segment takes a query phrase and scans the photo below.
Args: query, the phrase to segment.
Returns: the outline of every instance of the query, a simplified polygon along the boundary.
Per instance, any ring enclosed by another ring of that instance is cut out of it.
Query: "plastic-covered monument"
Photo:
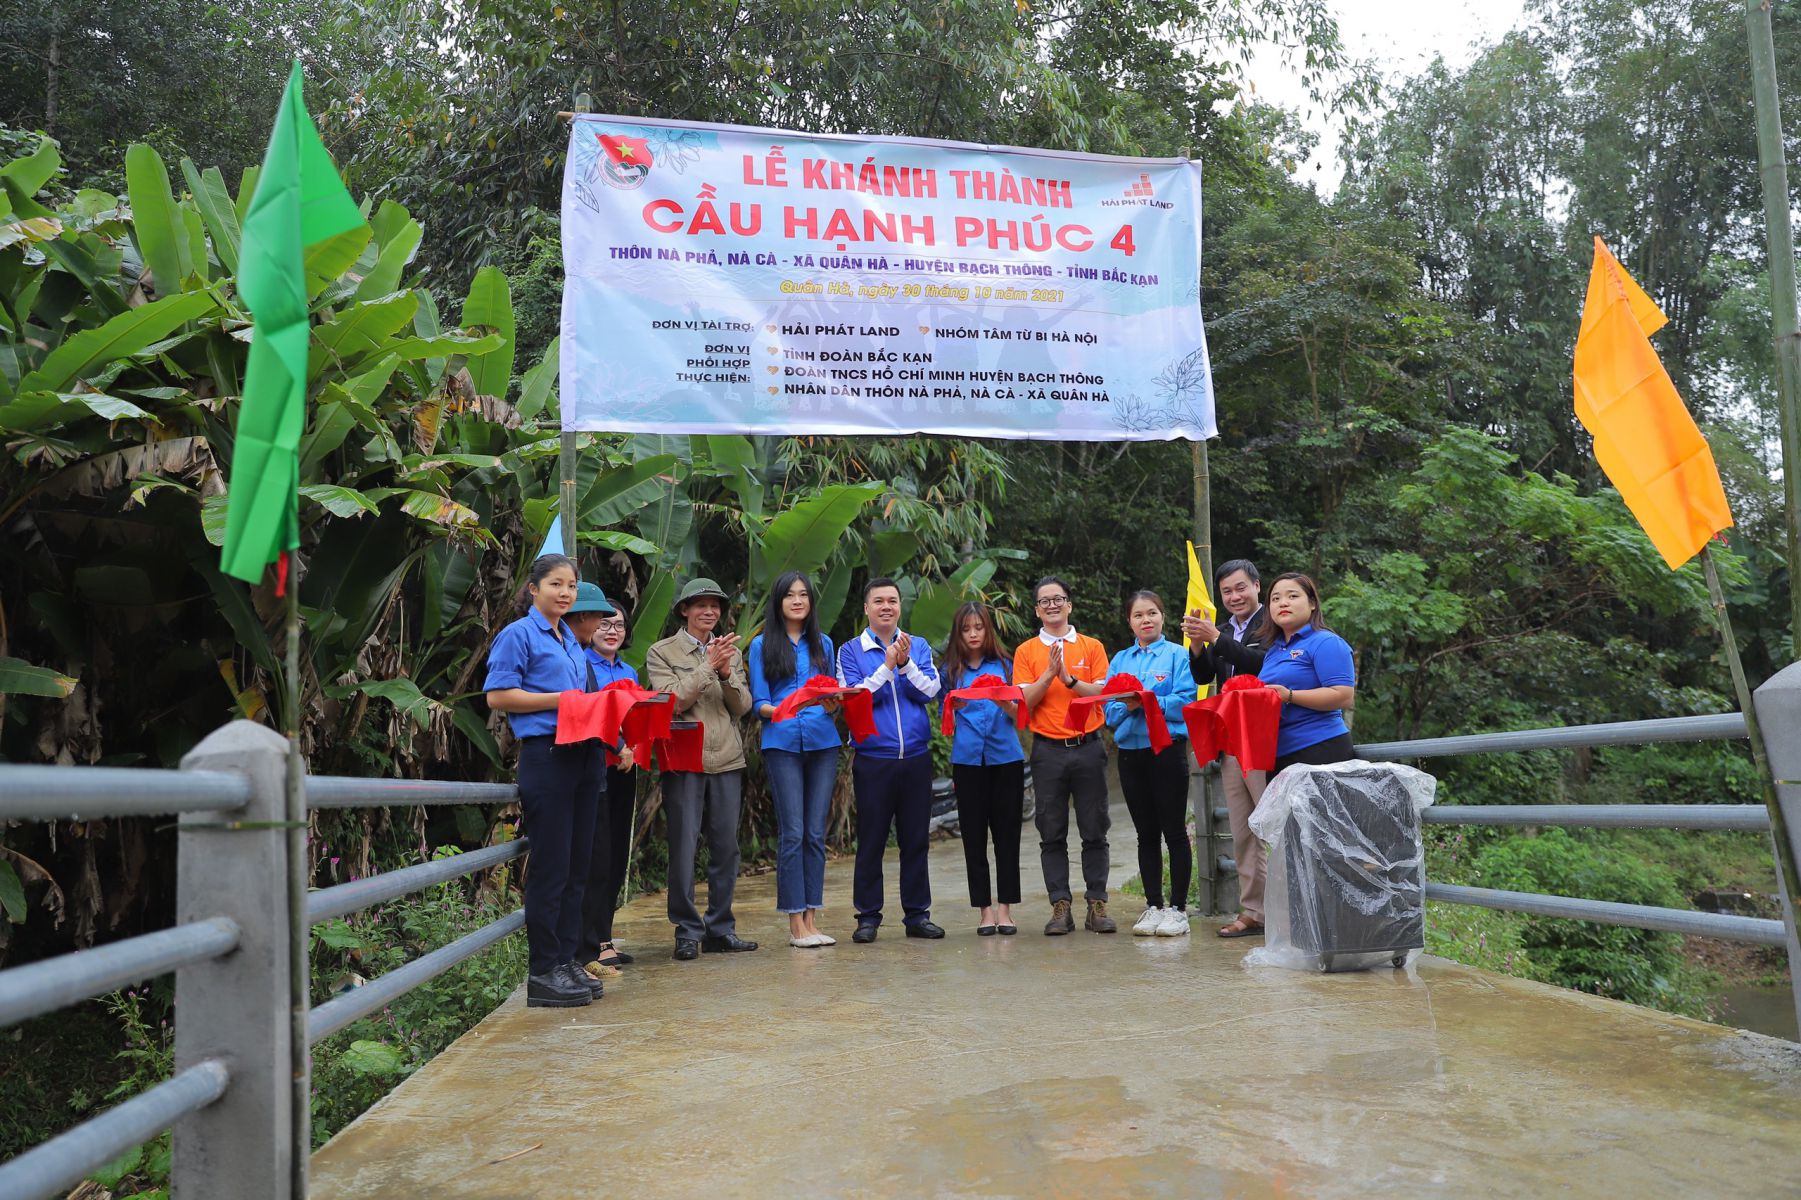
[[[1266,894],[1266,944],[1246,955],[1246,965],[1271,965],[1305,970],[1348,971],[1387,965],[1399,967],[1424,946],[1424,865],[1420,813],[1435,800],[1436,779],[1420,770],[1394,764],[1356,760],[1324,766],[1293,766],[1272,780],[1250,820],[1251,827],[1271,848]]]

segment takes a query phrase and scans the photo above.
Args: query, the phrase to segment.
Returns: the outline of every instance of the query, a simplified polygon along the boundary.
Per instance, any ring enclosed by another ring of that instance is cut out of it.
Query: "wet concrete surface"
[[[377,1197],[484,1198],[922,1196],[1138,1197],[1569,1196],[1801,1196],[1801,1047],[1428,958],[1408,970],[1325,976],[1240,965],[1251,940],[1221,942],[1202,921],[1189,939],[1139,939],[1125,932],[1137,904],[1114,893],[1121,933],[1042,937],[1047,910],[1028,822],[1019,937],[976,937],[957,843],[933,846],[934,917],[950,934],[939,942],[901,937],[897,906],[875,945],[851,945],[850,861],[828,866],[826,929],[841,941],[820,951],[789,948],[769,874],[739,881],[739,932],[763,942],[759,952],[674,963],[662,895],[645,896],[620,915],[619,938],[638,958],[594,1006],[576,1010],[525,1009],[521,992],[313,1156],[314,1200]],[[1112,849],[1114,886],[1135,872],[1130,821],[1116,808]]]

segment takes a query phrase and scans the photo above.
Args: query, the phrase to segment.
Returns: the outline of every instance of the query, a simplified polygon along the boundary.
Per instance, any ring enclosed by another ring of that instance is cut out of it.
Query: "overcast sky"
[[[1352,59],[1371,61],[1385,77],[1410,75],[1422,69],[1439,53],[1454,67],[1470,62],[1477,42],[1492,42],[1522,21],[1524,0],[1331,0],[1344,45]],[[1339,127],[1313,105],[1301,83],[1298,71],[1281,65],[1279,52],[1268,48],[1257,56],[1247,72],[1259,99],[1299,111],[1307,128],[1321,136],[1316,153],[1297,173],[1300,180],[1313,182],[1324,196],[1334,193],[1341,173],[1336,155]]]

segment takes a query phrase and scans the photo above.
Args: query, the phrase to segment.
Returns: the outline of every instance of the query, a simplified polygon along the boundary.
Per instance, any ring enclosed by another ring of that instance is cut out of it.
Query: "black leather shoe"
[[[872,923],[859,923],[852,936],[852,942],[863,944],[873,943],[878,936],[879,925]]]
[[[692,939],[682,938],[676,938],[673,959],[680,961],[691,961],[698,958],[700,950],[698,942]]]
[[[758,943],[741,938],[734,933],[724,935],[708,937],[702,940],[702,949],[709,953],[733,953],[754,951],[758,949]]]
[[[580,966],[573,961],[564,965],[562,969],[564,976],[572,985],[586,988],[592,998],[598,1000],[603,996],[603,986],[602,981],[590,975]]]
[[[567,978],[562,969],[558,968],[547,975],[532,975],[528,976],[527,1007],[573,1008],[586,1006],[592,1003],[592,994],[587,987],[576,984]]]
[[[941,939],[946,936],[944,930],[929,920],[908,924],[905,928],[906,936],[912,938]]]

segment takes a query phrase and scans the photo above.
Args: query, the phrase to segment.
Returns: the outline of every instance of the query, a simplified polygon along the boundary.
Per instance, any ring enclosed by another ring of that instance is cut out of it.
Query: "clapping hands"
[[[736,654],[737,634],[726,634],[714,638],[706,645],[706,656],[709,667],[717,674],[723,676],[729,673]]]

